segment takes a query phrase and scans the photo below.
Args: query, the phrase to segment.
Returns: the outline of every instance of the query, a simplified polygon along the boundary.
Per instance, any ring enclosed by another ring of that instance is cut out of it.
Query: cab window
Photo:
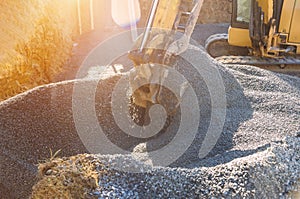
[[[243,28],[247,29],[249,26],[250,18],[251,12],[250,14],[251,8],[251,0],[233,0],[233,4],[232,21],[232,26],[238,28]]]

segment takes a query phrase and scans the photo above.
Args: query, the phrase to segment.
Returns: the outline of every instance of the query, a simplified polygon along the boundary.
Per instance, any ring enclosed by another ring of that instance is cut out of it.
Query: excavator
[[[205,44],[205,48],[210,55],[223,64],[239,64],[252,65],[278,72],[291,73],[295,75],[299,75],[300,53],[300,0],[232,0],[232,17],[230,26],[227,34],[219,34],[211,35],[207,40]]]
[[[257,66],[271,70],[287,73],[291,72],[294,74],[299,72],[300,60],[300,0],[229,0],[232,4],[232,19],[227,33],[212,35],[206,41],[205,48],[210,55],[220,62],[226,64],[235,64],[252,65]],[[164,75],[162,71],[158,71],[151,63],[157,63],[169,65],[175,57],[186,50],[192,33],[196,23],[203,0],[153,0],[145,30],[141,37],[137,40],[135,48],[129,54],[129,58],[135,63],[136,71],[133,75],[132,73],[130,82],[133,87],[138,88],[137,82],[141,82],[137,79],[146,79],[149,83],[151,78],[160,78],[163,82]],[[160,103],[163,98],[161,95],[162,86],[149,84],[142,86],[133,93],[133,103],[141,107],[146,108],[156,103]],[[182,37],[175,36],[181,31]]]

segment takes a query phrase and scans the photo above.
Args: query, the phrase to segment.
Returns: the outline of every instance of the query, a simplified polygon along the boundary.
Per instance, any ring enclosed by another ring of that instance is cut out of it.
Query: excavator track
[[[221,56],[216,58],[217,61],[222,63],[225,64],[245,64],[259,66],[275,65],[281,67],[279,68],[284,68],[288,65],[299,65],[300,67],[300,56],[296,57],[292,57],[272,58],[265,57],[247,56]]]
[[[219,62],[223,64],[232,64],[251,65],[255,66],[275,72],[277,72],[296,76],[300,77],[300,56],[295,57],[289,56],[291,57],[273,58],[262,57],[248,56],[222,56],[220,57],[214,58]]]
[[[216,57],[233,55],[238,56],[248,55],[249,52],[247,48],[245,47],[241,47],[229,45],[228,40],[228,34],[226,33],[220,33],[218,34],[214,34],[209,37],[206,41],[205,44],[205,48],[208,53],[213,57],[215,58]]]

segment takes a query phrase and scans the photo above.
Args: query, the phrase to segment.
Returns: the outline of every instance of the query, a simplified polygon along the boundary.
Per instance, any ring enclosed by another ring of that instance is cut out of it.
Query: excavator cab
[[[207,52],[219,62],[225,64],[238,64],[251,65],[278,72],[290,74],[300,74],[300,20],[300,0],[229,0],[232,4],[232,17],[230,26],[227,33],[211,35],[206,41],[205,46]]]
[[[247,0],[233,0],[232,3],[232,11],[231,26],[229,27],[228,34],[228,43],[233,46],[247,47],[251,47],[251,41],[249,35],[249,27],[251,11],[251,1]]]
[[[228,32],[228,41],[229,45],[250,48],[250,54],[265,57],[278,57],[283,56],[286,54],[300,54],[300,24],[299,20],[300,14],[300,0],[291,0],[287,1],[281,0],[232,0],[232,18],[231,25]]]

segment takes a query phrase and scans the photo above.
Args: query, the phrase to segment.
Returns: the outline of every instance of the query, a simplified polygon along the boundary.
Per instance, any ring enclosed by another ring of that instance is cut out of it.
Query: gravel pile
[[[199,48],[197,54],[186,54],[192,59],[197,55],[203,60],[203,64],[216,66],[220,71],[225,87],[227,104],[226,116],[222,134],[215,147],[205,159],[198,159],[198,153],[209,125],[211,112],[211,104],[210,93],[202,77],[184,60],[179,60],[175,68],[187,78],[197,95],[200,106],[200,115],[201,119],[196,137],[193,143],[181,157],[168,168],[156,168],[152,171],[142,174],[129,174],[124,172],[108,173],[108,177],[99,178],[102,189],[94,191],[97,196],[113,194],[119,194],[125,196],[138,196],[142,198],[163,196],[168,197],[206,197],[210,196],[230,198],[253,197],[261,198],[267,195],[271,198],[286,197],[288,192],[293,189],[299,176],[299,139],[295,136],[299,132],[300,110],[300,82],[299,78],[274,73],[248,66],[222,66],[214,62]],[[61,156],[69,156],[88,152],[76,132],[72,109],[72,96],[74,83],[80,84],[88,88],[96,82],[92,79],[84,79],[58,83],[40,87],[0,103],[0,133],[1,137],[0,152],[0,184],[4,185],[6,192],[1,194],[7,194],[7,189],[13,197],[20,198],[28,196],[35,181],[38,161],[49,157],[49,148],[53,151],[62,150]],[[99,81],[97,86],[95,107],[99,122],[109,139],[114,141],[116,145],[128,150],[140,143],[146,143],[148,149],[152,150],[168,143],[180,120],[180,115],[175,115],[166,133],[162,133],[152,139],[138,140],[123,134],[114,121],[111,112],[111,93],[120,76],[116,76]],[[107,163],[111,164],[115,159],[120,160],[124,159],[128,162],[128,156],[118,156],[109,156]],[[105,158],[99,155],[99,160],[105,162]]]
[[[201,167],[192,169],[182,168],[168,168],[156,167],[152,168],[142,163],[135,160],[130,156],[112,155],[114,156],[92,155],[81,155],[65,159],[56,166],[68,170],[69,165],[74,159],[78,162],[84,162],[88,161],[95,165],[94,171],[98,172],[98,187],[93,189],[86,194],[86,198],[286,198],[290,197],[289,192],[297,189],[297,181],[300,177],[300,137],[289,137],[279,142],[272,142],[266,150],[247,157],[238,158],[228,163],[212,167]],[[120,165],[123,165],[125,170],[128,167],[137,167],[144,173],[129,173],[120,171]],[[44,180],[51,177],[45,175]],[[81,167],[78,163],[76,167]],[[50,168],[52,170],[56,169]]]
[[[177,168],[156,168],[152,171],[144,174],[119,174],[113,177],[109,176],[110,182],[105,182],[106,178],[101,178],[99,186],[107,188],[107,185],[115,188],[120,187],[124,191],[119,197],[129,197],[138,195],[141,198],[153,198],[157,197],[172,198],[219,198],[223,197],[232,198],[279,198],[295,188],[295,183],[300,176],[299,150],[300,145],[299,143],[300,139],[293,138],[289,138],[280,143],[273,143],[272,146],[265,151],[243,158],[239,158],[229,163],[213,167],[203,167],[191,169]],[[111,190],[105,189],[99,192],[101,197],[109,196]]]

